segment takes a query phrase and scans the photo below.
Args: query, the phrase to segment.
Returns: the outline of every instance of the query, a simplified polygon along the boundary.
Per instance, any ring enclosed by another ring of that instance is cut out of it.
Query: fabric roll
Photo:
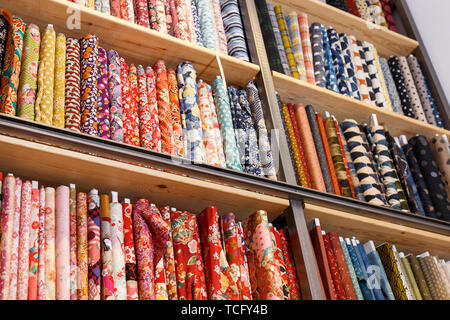
[[[109,196],[103,193],[100,197],[101,228],[101,258],[102,262],[101,267],[101,300],[115,300],[115,291],[114,293],[115,286],[113,274],[112,240],[111,227],[112,223],[109,200]]]
[[[70,300],[70,189],[66,186],[60,186],[56,189],[55,198],[55,244],[56,252],[55,250],[56,264],[56,300]]]
[[[101,0],[101,7],[100,11],[107,14],[111,14],[111,8],[110,1],[106,0]]]
[[[156,30],[165,34],[168,34],[168,29],[166,17],[165,5],[165,1],[163,0],[155,0],[153,1],[154,5],[154,9],[156,12],[156,18],[157,28]]]
[[[174,140],[173,149],[173,154],[183,158],[184,154],[184,149],[183,134],[181,124],[181,119],[178,87],[176,73],[174,69],[169,69],[167,73],[168,81],[169,97],[171,113],[171,120],[173,132],[173,142]]]
[[[392,75],[387,61],[385,58],[380,57],[380,59],[379,59],[382,72],[384,78],[386,82],[388,92],[389,96],[392,106],[392,110],[395,112],[403,115],[403,113],[401,101]]]
[[[368,85],[367,80],[367,75],[363,68],[363,64],[358,47],[357,42],[354,36],[350,36],[348,39],[349,43],[349,46],[354,67],[356,79],[357,78],[360,97],[363,102],[371,104]]]
[[[206,47],[204,38],[200,23],[200,19],[199,14],[197,1],[195,0],[191,0],[191,6],[193,22],[194,23],[196,40],[197,44]]]
[[[197,9],[200,28],[202,35],[203,43],[205,47],[213,50],[220,49],[216,47],[218,42],[216,34],[216,29],[214,21],[213,9],[212,5],[212,1],[204,0],[197,0]]]
[[[148,1],[146,0],[134,0],[135,16],[135,23],[144,27],[150,28],[149,18],[149,14]]]
[[[310,29],[311,41],[313,56],[314,67],[315,83],[317,85],[326,88],[327,82],[326,84],[325,67],[326,62],[325,60],[323,46],[323,40],[321,28],[321,24],[315,22],[311,24]]]
[[[132,212],[133,212],[131,203],[123,203],[122,205],[124,242],[125,262],[125,273],[126,279],[127,299],[130,300],[138,300],[138,293],[137,270],[136,259],[134,243],[134,238],[132,218]]]
[[[363,47],[363,43],[359,40],[356,40],[356,45],[359,52],[362,64],[362,68],[364,72],[364,75],[366,80],[367,86],[369,93],[369,104],[374,105],[372,106],[377,106],[377,101],[371,76],[370,77],[367,61],[370,61],[366,55],[365,51]]]
[[[349,86],[350,86],[349,80],[345,66],[344,58],[341,46],[339,37],[335,29],[329,27],[327,31],[330,47],[334,69],[336,75],[338,88],[340,93],[351,97],[352,96],[350,92]]]
[[[187,62],[184,62],[179,65],[177,70],[180,102],[180,107],[181,111],[186,117],[186,127],[189,134],[184,138],[187,143],[187,148],[185,152],[186,157],[192,161],[199,163],[205,162],[205,151],[203,147],[203,134],[201,126],[201,117],[198,102],[197,84],[196,81],[197,75],[195,70],[191,63]]]
[[[150,110],[149,114],[150,118],[149,121],[149,125],[151,129],[152,134],[151,135],[151,146],[152,150],[159,152],[162,150],[161,133],[159,122],[158,107],[157,99],[156,76],[155,70],[150,67],[146,68],[147,83],[148,101]]]
[[[208,292],[208,300],[234,300],[239,299],[239,293],[237,285],[233,277],[220,240],[220,235],[217,212],[217,208],[213,207],[208,207],[197,216],[200,234],[200,238],[202,243],[202,249],[205,266],[205,270]],[[220,273],[216,271],[220,269]]]
[[[86,35],[81,41],[81,70],[82,74],[81,81],[81,132],[96,136],[97,134],[97,84],[96,86],[98,70],[97,68],[98,52],[98,38],[94,35]]]
[[[407,300],[416,300],[416,298],[413,291],[411,283],[407,275],[403,265],[400,259],[399,254],[394,244],[393,246],[393,250],[396,261],[396,263],[400,273],[400,278],[403,283],[405,287],[407,298]]]
[[[281,53],[279,52],[279,39],[275,37],[275,27],[278,28],[278,26],[273,26],[272,17],[269,13],[268,4],[264,1],[254,2],[257,10],[259,22],[261,29],[262,34],[265,44],[266,51],[270,66],[272,70],[282,73],[285,73],[281,58]],[[225,1],[221,1],[222,7],[223,9]],[[227,20],[224,15],[225,22]],[[286,68],[287,66],[287,58],[286,60]],[[230,3],[236,0],[231,0]],[[280,44],[282,47],[282,44],[280,40]]]
[[[313,188],[320,191],[325,192],[327,191],[323,177],[318,156],[314,142],[314,140],[308,120],[308,116],[304,106],[301,104],[296,104],[294,107],[301,138],[305,151],[307,166],[311,175],[311,180]]]
[[[38,271],[38,279],[37,300],[46,300],[45,285],[45,224],[45,217],[46,213],[45,208],[45,189],[42,185],[39,191],[39,229],[38,233],[39,243],[39,248]]]
[[[375,24],[387,27],[387,23],[379,0],[367,0],[369,9],[369,12]]]
[[[406,86],[405,79],[401,70],[399,58],[394,56],[389,58],[388,62],[390,70],[396,86],[400,99],[404,115],[412,118],[416,118],[416,113],[412,106],[410,98]]]
[[[301,294],[297,276],[291,246],[288,239],[289,238],[287,228],[279,229],[280,238],[282,253],[286,267],[286,271],[288,278],[288,283],[290,298],[292,300],[301,300]]]
[[[0,112],[10,115],[17,115],[17,98],[22,59],[22,53],[24,37],[24,34],[26,30],[26,25],[19,17],[11,17],[6,10],[2,10],[3,15],[8,21],[9,26],[7,42],[5,54],[3,62],[3,67],[0,85]]]
[[[402,252],[399,255],[401,262],[406,273],[408,279],[412,287],[416,300],[423,300],[418,286],[415,279],[414,275],[408,260],[404,255]]]
[[[282,288],[284,300],[290,300],[290,295],[288,279],[285,262],[282,254],[281,245],[281,241],[279,233],[271,223],[270,225],[270,231],[272,244],[275,249],[275,265],[280,271],[282,283]]]
[[[376,179],[375,173],[371,167],[369,158],[366,150],[363,145],[363,141],[361,137],[361,132],[355,120],[346,119],[341,124],[343,131],[356,171],[360,184],[361,191],[362,191],[367,202],[378,205],[383,205],[384,203],[381,195],[381,191]]]
[[[139,101],[138,90],[138,82],[137,69],[135,65],[131,64],[129,68],[128,78],[128,82],[130,87],[130,93],[131,99],[129,111],[129,119],[131,123],[130,130],[131,128],[131,144],[135,146],[140,146],[139,129],[139,116],[138,105]]]
[[[121,95],[122,99],[122,110],[123,132],[124,138],[123,142],[127,144],[134,145],[135,137],[135,122],[134,117],[136,117],[133,106],[134,102],[134,98],[131,92],[131,88],[130,83],[128,78],[129,74],[129,67],[124,58],[120,57],[121,70],[120,73]]]
[[[428,94],[427,87],[425,83],[425,79],[419,63],[416,57],[412,54],[407,57],[407,61],[412,75],[413,75],[414,83],[420,98],[420,101],[422,106],[428,123],[437,126],[437,122],[435,117],[434,110],[431,104]]]
[[[393,111],[393,108],[389,93],[387,86],[386,80],[383,74],[383,72],[380,61],[380,56],[379,58],[378,52],[373,44],[369,44],[370,48],[370,50],[374,58],[375,65],[377,70],[377,74],[381,85],[381,89],[384,95],[385,100],[386,102],[387,108],[389,111]]]
[[[28,296],[28,287],[29,265],[29,253],[31,221],[31,182],[27,181],[23,183],[21,191],[20,210],[20,217],[18,235],[19,240],[18,247],[18,259],[17,282],[17,294],[15,298],[18,300],[27,300]]]
[[[432,202],[434,204],[436,217],[450,222],[450,201],[440,177],[439,169],[430,147],[429,143],[424,136],[416,136],[408,140],[412,147],[419,166],[426,184],[430,192],[429,194]]]
[[[175,31],[175,36],[180,39],[190,41],[190,37],[188,23],[187,19],[186,4],[186,0],[175,0],[175,6],[178,23],[177,25],[178,29],[178,33],[176,32]]]
[[[341,58],[343,63],[344,73],[347,77],[347,85],[350,96],[358,100],[362,100],[359,92],[358,83],[355,73],[355,68],[352,59],[352,54],[350,50],[350,44],[346,34],[340,32],[339,37],[339,43],[341,50]]]
[[[13,225],[13,232],[12,236],[13,238],[12,242],[11,255],[11,266],[10,264],[11,272],[11,278],[9,292],[9,300],[17,300],[18,278],[18,271],[19,263],[18,259],[19,255],[20,218],[21,214],[21,203],[22,187],[23,181],[18,177],[16,177],[15,200],[15,205]]]
[[[371,17],[369,11],[368,5],[366,0],[355,0],[355,3],[357,7],[357,9],[362,19],[366,21],[371,21]]]
[[[7,38],[8,32],[8,21],[6,17],[3,15],[9,16],[9,12],[1,12],[0,17],[0,70],[3,71],[5,53],[6,51]]]
[[[333,193],[333,188],[330,175],[329,173],[328,166],[322,141],[314,107],[310,105],[306,105],[305,109],[308,119],[309,124],[317,153],[317,155],[323,178],[327,193]]]
[[[430,146],[434,152],[434,155],[441,173],[441,179],[447,192],[447,194],[450,198],[450,163],[449,158],[450,160],[450,147],[447,141],[443,135],[441,136],[436,135],[436,136],[432,138]]]
[[[326,0],[326,3],[341,10],[348,12],[348,8],[345,0]]]
[[[306,14],[302,13],[298,13],[298,17],[299,29],[301,40],[303,55],[306,72],[307,82],[311,84],[315,84],[314,69],[313,54],[310,35],[309,30],[308,18]]]
[[[377,125],[373,125],[369,129],[374,140],[377,159],[379,164],[379,168],[385,188],[388,202],[391,207],[398,210],[409,211],[407,203],[396,172],[391,159],[388,148],[383,126]]]
[[[179,300],[207,300],[207,292],[203,262],[200,244],[200,239],[198,225],[196,216],[187,212],[175,211],[171,211],[170,217],[173,240],[173,245],[175,260],[175,266],[176,270],[185,270],[185,274],[177,272],[177,294]],[[192,275],[187,277],[188,273]]]
[[[430,193],[426,184],[422,173],[417,160],[414,153],[413,148],[410,143],[402,144],[402,148],[404,152],[408,162],[413,178],[414,182],[416,185],[424,211],[425,215],[432,217],[437,218],[436,209],[433,203],[432,204]]]
[[[110,13],[112,16],[120,18],[121,17],[120,12],[120,4],[121,0],[110,0]]]
[[[56,276],[55,242],[55,188],[46,187],[45,190],[45,281],[44,285],[45,289],[45,300],[55,300],[56,296]]]
[[[219,51],[224,54],[228,54],[227,39],[225,32],[224,25],[222,18],[220,2],[219,0],[212,0],[212,8],[215,27],[216,33],[216,37],[217,41],[216,46],[217,50],[221,50]]]
[[[360,14],[357,7],[355,3],[355,0],[345,0],[345,3],[348,9],[348,12],[358,17],[360,17]]]
[[[172,233],[170,230],[166,244],[166,249],[164,253],[164,265],[166,280],[168,300],[178,300],[177,291],[177,284],[175,268],[175,261],[173,247],[173,240]],[[165,222],[170,226],[170,216],[171,208],[167,206],[160,209],[161,215]]]
[[[355,272],[361,292],[365,300],[375,300],[375,297],[372,291],[367,282],[368,276],[363,262],[358,257],[359,252],[352,244],[349,238],[346,238],[345,241]]]
[[[423,122],[428,123],[420,99],[419,95],[415,86],[413,77],[409,68],[408,63],[406,57],[400,56],[398,58],[400,67],[403,77],[405,81],[406,88],[411,101],[411,105],[414,111],[416,118],[417,119]]]
[[[246,39],[242,20],[238,2],[237,0],[220,0],[220,6],[224,29],[226,37],[227,42],[228,54],[232,56],[245,61],[250,61],[246,43]]]
[[[110,203],[109,203],[111,219],[111,238],[112,260],[112,274],[114,282],[114,300],[127,300],[127,286],[125,258],[124,229],[124,219],[122,205],[114,200]]]
[[[396,300],[408,300],[405,285],[402,281],[400,271],[398,267],[396,258],[393,251],[393,246],[389,243],[385,243],[376,248],[376,249],[386,271],[386,274],[389,280],[390,286],[394,295]]]
[[[274,8],[280,33],[282,38],[283,44],[286,54],[290,70],[291,76],[297,79],[300,79],[300,75],[294,55],[292,49],[292,44],[289,35],[287,27],[286,22],[281,6],[275,4]]]
[[[108,86],[109,90],[110,110],[110,135],[112,140],[122,142],[124,141],[123,128],[123,122],[122,118],[123,114],[122,100],[121,83],[121,66],[119,56],[117,52],[113,50],[109,50],[107,53],[108,61]]]
[[[142,65],[138,65],[137,69],[138,83],[138,98],[139,128],[140,146],[148,149],[152,149],[152,135],[151,116],[150,118],[151,111],[148,98],[147,81],[147,77],[144,69]]]
[[[39,190],[36,185],[36,189],[32,185],[30,201],[31,199],[30,231],[28,259],[28,268],[29,272],[28,277],[28,294],[27,296],[28,300],[37,300],[38,290],[38,279],[39,257],[39,194]]]
[[[365,41],[364,40],[362,48],[363,49],[368,70],[368,74],[371,80],[372,87],[375,97],[375,105],[383,109],[389,110],[389,108],[385,97],[380,79],[378,74],[378,70],[376,66],[375,58],[372,49],[373,45]]]
[[[53,119],[52,124],[57,127],[64,128],[65,122],[65,73],[66,65],[65,67],[66,59],[66,38],[64,34],[59,33],[56,38],[55,51],[55,75],[54,90]]]
[[[434,115],[438,126],[442,128],[445,128],[443,121],[439,112],[439,110],[434,99],[428,83],[427,79],[425,79],[425,86],[427,87],[427,91],[430,103],[433,109]]]
[[[272,300],[283,300],[282,282],[280,270],[275,267],[275,252],[276,248],[274,248],[271,240],[270,227],[267,217],[267,211],[259,210],[246,219],[244,229],[245,235],[246,255],[248,260],[253,299]]]
[[[178,22],[178,17],[176,5],[176,1],[174,0],[169,0],[168,2],[169,10],[171,18],[171,35],[172,35],[177,38],[181,38],[179,20]],[[183,20],[185,19],[183,14]]]
[[[70,223],[69,221],[70,234],[69,236],[70,246],[70,300],[77,300],[78,274],[77,251],[77,202],[76,187],[73,183],[70,186],[70,197],[69,202],[70,210],[69,217]]]
[[[23,47],[23,55],[21,67],[21,71],[19,81],[17,111],[17,116],[30,120],[34,120],[34,105],[36,97],[37,83],[37,78],[39,59],[39,52],[41,39],[40,34],[40,30],[38,26],[33,24],[29,24],[25,32]]]
[[[152,1],[147,1],[148,8],[149,22],[150,28],[154,30],[159,31],[159,27],[157,19],[157,14],[155,6],[156,1],[154,0],[150,0]]]
[[[327,85],[327,89],[331,90],[337,93],[341,92],[340,91],[338,86],[336,73],[334,69],[332,54],[329,40],[326,28],[322,24],[321,27],[323,42],[323,48],[325,63],[325,76]]]
[[[170,1],[168,0],[164,0],[165,14],[166,24],[167,30],[167,34],[174,36],[173,35],[174,28],[173,21],[171,12]]]
[[[334,121],[331,117],[327,117],[324,121],[328,143],[337,177],[341,194],[346,197],[352,197],[352,191],[349,180],[347,176],[346,170],[343,157],[340,148],[337,132]]]
[[[35,121],[50,125],[52,124],[53,102],[54,78],[55,51],[56,33],[52,26],[47,26],[42,36],[42,40],[39,55],[40,59],[38,73],[38,89],[35,104]]]
[[[158,106],[158,111],[159,125],[161,132],[161,152],[169,154],[173,154],[174,150],[174,146],[173,129],[172,122],[170,101],[169,94],[169,89],[167,77],[167,70],[165,64],[163,60],[158,60],[155,64],[154,68],[156,75],[156,86]]]
[[[449,300],[449,295],[448,290],[446,290],[446,284],[440,278],[439,271],[436,263],[433,257],[428,255],[426,256],[418,256],[418,260],[420,265],[422,269],[433,300]]]
[[[66,60],[65,81],[66,85],[65,90],[65,128],[79,132],[81,124],[81,89],[80,82],[81,84],[80,44],[78,39],[68,37],[66,41]]]
[[[418,260],[417,259],[413,254],[409,254],[407,257],[409,263],[411,267],[413,274],[414,277],[419,288],[421,296],[422,296],[423,300],[432,300],[432,297],[430,291],[428,287],[422,270]]]
[[[348,267],[349,275],[350,275],[353,287],[356,297],[357,300],[364,300],[364,298],[359,285],[358,280],[350,255],[346,244],[342,237],[339,237],[339,240],[347,267]]]
[[[110,139],[110,104],[109,99],[108,76],[108,67],[107,54],[105,49],[99,46],[97,69],[98,67],[97,82],[97,107],[98,129],[98,136],[106,139]]]
[[[413,188],[414,182],[409,180],[410,171],[407,160],[403,152],[400,147],[391,136],[387,131],[386,133],[386,138],[391,156],[399,178],[408,203],[408,206],[411,212],[414,213],[421,214],[422,210],[420,205],[419,207],[420,198],[416,198],[415,192]]]
[[[245,239],[244,234],[243,227],[241,222],[237,222],[236,228],[238,233],[238,247],[240,251],[241,262],[240,267],[241,277],[242,283],[244,287],[244,291],[250,301],[252,298],[252,290],[250,280],[250,276],[247,257],[245,253]]]
[[[272,27],[276,43],[278,49],[278,53],[283,71],[282,72],[287,75],[291,76],[291,72],[287,57],[287,56],[283,43],[283,41],[279,27],[274,7],[271,3],[267,3],[268,12]],[[266,24],[263,19],[263,25]]]
[[[242,167],[239,158],[239,153],[237,147],[235,135],[233,128],[231,111],[229,98],[223,81],[219,76],[212,84],[212,88],[214,96],[214,100],[222,137],[224,151],[227,167],[240,171],[242,171]]]
[[[265,176],[270,179],[277,180],[276,171],[270,143],[270,138],[266,127],[262,103],[259,96],[258,89],[252,81],[249,81],[246,86],[246,88],[248,99],[255,124],[255,128],[258,136],[258,141],[261,163]]]
[[[288,31],[289,36],[291,41],[293,54],[297,65],[298,73],[299,71],[300,80],[307,81],[307,77],[305,65],[304,61],[302,45],[299,26],[297,13],[293,11],[286,16],[286,20]]]
[[[192,5],[193,2],[190,0],[186,0],[185,3],[186,18],[189,36],[190,37],[190,41],[195,44],[201,45],[202,44],[198,42],[196,31],[196,26],[194,20]],[[198,22],[198,16],[197,19],[197,24]]]
[[[392,11],[389,0],[380,0],[380,2],[385,19],[386,19],[387,27],[391,30],[395,32],[397,32],[395,21],[392,15]]]
[[[337,296],[337,300],[347,300],[347,298],[340,274],[338,265],[330,242],[329,235],[322,231],[322,235],[324,246],[326,253],[329,265],[331,275],[336,292]]]
[[[211,114],[213,122],[214,128],[214,134],[219,161],[219,166],[225,168],[226,166],[226,162],[224,153],[224,149],[222,141],[221,132],[219,126],[219,124],[215,106],[214,101],[214,99],[211,86],[207,84],[208,90],[209,104],[211,108]]]
[[[340,151],[343,159],[344,165],[346,172],[347,178],[350,186],[350,190],[352,194],[352,196],[355,200],[357,198],[353,184],[353,182],[350,171],[344,148],[344,145],[342,141],[343,137],[340,131],[341,130],[337,121],[333,115],[333,118],[336,130],[336,134],[338,139]]]
[[[88,278],[89,300],[100,300],[101,296],[101,228],[100,199],[96,190],[94,189],[90,191],[87,202],[88,206],[87,213],[87,223],[88,245]]]

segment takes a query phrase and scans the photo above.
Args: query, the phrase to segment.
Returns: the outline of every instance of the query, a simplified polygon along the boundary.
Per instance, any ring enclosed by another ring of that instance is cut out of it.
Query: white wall
[[[440,82],[448,101],[450,101],[450,0],[405,0],[407,3],[421,36],[428,54],[433,64],[436,73],[439,78]]]

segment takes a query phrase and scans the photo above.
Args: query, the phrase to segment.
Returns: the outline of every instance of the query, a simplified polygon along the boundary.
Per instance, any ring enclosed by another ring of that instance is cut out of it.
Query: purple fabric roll
[[[121,70],[121,66],[119,56],[117,52],[113,50],[109,50],[107,53],[108,59],[108,86],[110,105],[110,135],[112,140],[123,142],[124,138],[123,135],[122,104],[121,81],[120,74]]]
[[[110,107],[108,85],[108,64],[106,49],[99,47],[98,62],[97,67],[98,65],[97,90],[98,90],[97,97],[97,107],[98,129],[98,136],[106,139],[110,139]]]

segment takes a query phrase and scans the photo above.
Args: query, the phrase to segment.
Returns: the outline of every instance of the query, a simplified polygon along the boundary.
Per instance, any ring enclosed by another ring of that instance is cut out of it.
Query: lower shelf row
[[[93,189],[87,194],[78,190],[76,186],[40,187],[37,181],[25,181],[9,173],[3,180],[1,210],[0,298],[6,300],[96,300],[105,299],[124,300],[151,299],[168,300],[253,300],[299,300],[302,296],[294,256],[299,252],[292,252],[287,228],[275,228],[269,221],[265,210],[256,210],[240,223],[230,211],[220,216],[216,207],[208,207],[197,215],[167,206],[159,207],[143,198],[137,199],[133,206],[126,197],[121,204],[115,191],[109,196]],[[355,239],[341,239],[336,232],[323,233],[317,218],[310,223],[310,234],[319,268],[324,295],[328,299],[356,300],[413,299],[450,299],[450,264],[426,253],[418,256],[408,255],[406,260],[391,244],[383,244],[377,247],[370,241],[363,245]]]

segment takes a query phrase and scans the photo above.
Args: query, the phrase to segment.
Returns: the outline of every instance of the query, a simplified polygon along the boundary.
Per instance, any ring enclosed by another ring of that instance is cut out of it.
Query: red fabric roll
[[[347,300],[347,298],[341,277],[332,246],[331,245],[328,234],[322,234],[324,245],[326,251],[330,269],[332,280],[333,278],[333,283],[336,290],[338,300]]]
[[[388,28],[393,31],[397,32],[397,30],[395,22],[392,15],[392,10],[390,4],[390,0],[380,0],[380,4],[381,4],[384,15],[387,22]]]
[[[345,0],[347,8],[348,8],[348,12],[358,17],[360,17],[360,15],[354,0]]]
[[[280,238],[280,242],[283,256],[285,262],[287,277],[288,275],[288,283],[290,296],[290,300],[301,300],[301,293],[296,270],[293,256],[292,249],[289,242],[289,238],[287,228],[279,229]]]

